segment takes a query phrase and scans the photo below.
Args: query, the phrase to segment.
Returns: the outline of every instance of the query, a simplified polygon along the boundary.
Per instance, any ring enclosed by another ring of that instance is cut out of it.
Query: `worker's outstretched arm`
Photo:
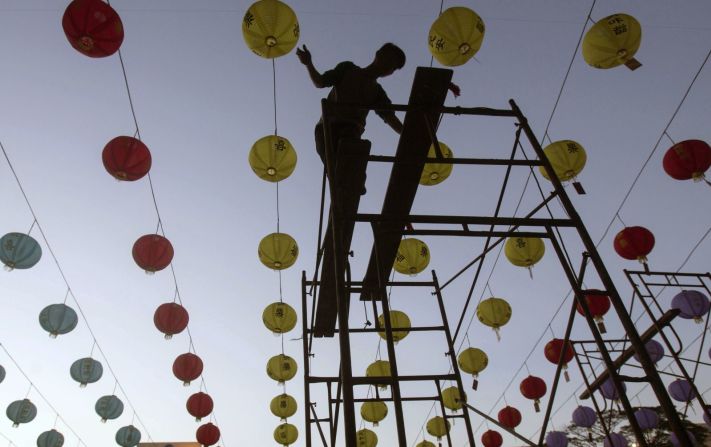
[[[311,54],[307,47],[304,44],[302,48],[296,48],[296,54],[302,64],[306,66],[310,77],[313,83],[317,88],[321,88],[325,87],[323,81],[322,74],[318,72],[314,66],[312,60]]]

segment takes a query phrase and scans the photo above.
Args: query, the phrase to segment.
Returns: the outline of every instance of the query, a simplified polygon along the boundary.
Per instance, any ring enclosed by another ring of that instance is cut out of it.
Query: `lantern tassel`
[[[601,318],[597,319],[597,326],[601,334],[605,334],[607,331],[606,332],[606,327],[602,318],[600,317]]]
[[[566,368],[564,371],[564,378],[566,382],[570,382],[570,378],[569,373]]]
[[[572,183],[572,184],[575,190],[578,195],[586,195],[586,192],[583,187],[581,183],[577,181],[576,181]]]
[[[496,335],[498,343],[499,342],[501,341],[501,337],[499,328],[494,328],[494,331]]]
[[[165,340],[170,340],[172,338],[172,334],[165,334],[164,337]]]
[[[588,439],[591,443],[593,441],[593,437],[592,430],[589,429],[588,432]]]
[[[101,418],[101,422],[104,423],[108,422],[107,421],[107,419],[105,418]]]
[[[530,266],[526,268],[528,269],[530,278],[533,279],[532,267]]]
[[[472,389],[476,391],[478,388],[478,381],[475,377],[472,382]]]
[[[534,408],[537,413],[540,412],[540,400],[536,399],[534,402]]]

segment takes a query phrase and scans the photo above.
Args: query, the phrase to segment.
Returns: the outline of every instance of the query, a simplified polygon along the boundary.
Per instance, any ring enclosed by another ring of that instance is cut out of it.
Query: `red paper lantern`
[[[643,263],[648,262],[646,257],[652,250],[655,243],[654,235],[646,228],[639,226],[634,226],[625,228],[617,234],[614,240],[614,250],[622,257],[629,260],[638,260]]]
[[[138,266],[145,270],[147,273],[151,273],[162,270],[167,267],[171,263],[174,253],[173,248],[169,240],[162,236],[155,234],[141,236],[134,244],[132,252],[134,260]]]
[[[600,291],[594,290],[588,290],[584,298],[592,316],[596,322],[601,333],[606,333],[606,329],[603,320],[604,315],[609,311],[611,304],[609,297]],[[584,316],[584,312],[579,302],[576,308],[579,314]]]
[[[105,147],[102,153],[102,160],[105,168],[114,178],[124,181],[135,181],[145,176],[151,168],[152,160],[150,152],[146,145],[136,138],[125,136],[120,136],[111,140]]]
[[[484,432],[481,438],[482,443],[484,447],[500,447],[503,443],[503,438],[500,433],[494,430],[489,430]]]
[[[506,406],[498,412],[497,418],[500,424],[506,428],[513,429],[521,423],[522,419],[521,413],[514,407],[510,406]]]
[[[214,404],[212,399],[207,393],[199,392],[190,396],[186,404],[188,413],[195,417],[198,422],[204,417],[206,417],[213,412]]]
[[[189,320],[189,315],[187,311],[184,307],[177,303],[171,302],[173,303],[164,303],[157,308],[154,315],[154,324],[158,330],[165,334],[165,338],[169,339],[174,335],[182,332],[187,327]]]
[[[124,37],[123,25],[119,16],[111,6],[100,0],[73,0],[66,9],[62,21],[62,25],[66,36],[72,46],[84,55],[95,58],[109,56],[115,53],[120,47]]]
[[[540,411],[540,399],[547,393],[547,387],[544,380],[535,376],[530,375],[520,383],[520,391],[523,396],[534,401],[534,407],[537,413]]]
[[[196,441],[203,446],[209,447],[215,444],[219,441],[220,437],[220,431],[218,427],[211,423],[206,424],[202,425],[197,429],[196,436]]]
[[[674,145],[667,151],[663,159],[663,167],[666,173],[673,178],[679,180],[689,180],[700,181],[704,179],[704,174],[711,166],[711,148],[706,142],[699,140],[685,140]]]
[[[190,382],[200,377],[203,369],[203,363],[199,356],[192,353],[186,353],[178,356],[175,360],[173,366],[173,373],[178,379],[182,380],[185,386],[190,385]]]
[[[574,351],[570,342],[566,343],[561,339],[554,338],[554,339],[547,343],[544,348],[544,354],[547,360],[556,365],[563,354],[563,363],[564,377],[567,383],[570,379],[567,369],[567,364],[574,359]]]

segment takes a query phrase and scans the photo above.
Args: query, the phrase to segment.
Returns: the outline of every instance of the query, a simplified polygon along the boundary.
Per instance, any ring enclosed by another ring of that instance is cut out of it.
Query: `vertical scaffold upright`
[[[648,446],[622,386],[625,380],[648,381],[682,446],[692,446],[674,405],[614,284],[589,234],[523,114],[514,101],[510,100],[508,109],[445,107],[444,102],[452,75],[451,70],[418,67],[408,103],[379,108],[406,112],[403,131],[394,156],[371,155],[369,141],[345,139],[333,142],[331,120],[336,109],[349,107],[322,101],[326,153],[318,252],[313,279],[308,279],[304,271],[302,281],[302,317],[305,400],[304,406],[306,446],[313,446],[313,433],[318,433],[319,445],[335,447],[341,436],[347,447],[357,447],[355,403],[377,399],[392,402],[395,414],[398,446],[407,447],[403,403],[427,400],[438,402],[445,418],[456,417],[445,412],[440,393],[442,381],[454,381],[463,397],[464,391],[453,344],[461,335],[462,323],[469,310],[470,292],[452,332],[448,322],[441,291],[455,278],[477,264],[471,290],[475,287],[486,255],[515,233],[519,237],[537,237],[549,239],[575,295],[564,339],[569,342],[576,305],[582,310],[608,374],[620,396],[620,401],[640,447]],[[399,374],[393,334],[398,328],[391,327],[386,287],[431,287],[441,314],[442,325],[410,328],[411,331],[443,331],[447,342],[446,350],[451,366],[449,374],[416,376]],[[424,165],[428,162],[506,167],[494,214],[486,216],[410,214]],[[441,285],[432,271],[432,281],[388,281],[402,235],[456,236],[485,238],[484,250],[453,278]],[[436,133],[442,114],[512,118],[517,126],[510,158],[443,158]],[[637,353],[645,376],[636,378],[620,375],[587,304],[583,279],[588,266],[592,267],[610,299],[626,335],[625,339]],[[512,169],[540,167],[546,171],[554,190],[523,217],[500,216],[500,210]],[[384,331],[391,377],[354,377],[351,361],[351,333]],[[393,163],[381,214],[366,214],[357,212],[368,162]],[[348,258],[356,222],[370,224],[373,234],[373,244],[366,272],[362,280],[352,280]],[[329,376],[313,375],[310,366],[316,338],[337,336],[338,340],[338,374]],[[371,302],[374,317],[382,311],[384,327],[380,327],[376,317],[375,327],[349,328],[349,313],[353,294],[360,294],[360,301]],[[503,427],[531,447],[543,445],[563,364],[561,355],[556,372],[539,439],[531,440]],[[558,231],[565,228],[573,231],[584,248],[580,267],[577,273]],[[437,396],[403,394],[400,384],[415,381],[433,383]],[[499,423],[465,401],[463,413],[455,416],[464,418],[469,445],[476,446],[472,431],[470,410],[494,424]],[[370,385],[390,386],[390,397],[364,397],[357,395],[356,388]],[[325,384],[328,416],[318,417],[314,387]],[[326,183],[331,200],[325,235],[322,226]],[[529,160],[521,146],[526,140],[537,156]],[[555,217],[550,205],[554,198],[560,205],[562,217]],[[436,158],[428,158],[429,147],[434,146]],[[343,432],[338,434],[342,418]]]

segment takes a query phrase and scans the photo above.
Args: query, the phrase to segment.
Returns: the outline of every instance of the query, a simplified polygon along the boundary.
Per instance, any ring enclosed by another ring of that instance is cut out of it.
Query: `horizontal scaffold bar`
[[[532,227],[575,227],[575,222],[570,219],[545,218],[509,217],[469,216],[439,215],[398,215],[357,213],[354,220],[358,222],[401,222],[404,224],[426,223],[439,224],[458,224],[481,225],[498,225]]]

